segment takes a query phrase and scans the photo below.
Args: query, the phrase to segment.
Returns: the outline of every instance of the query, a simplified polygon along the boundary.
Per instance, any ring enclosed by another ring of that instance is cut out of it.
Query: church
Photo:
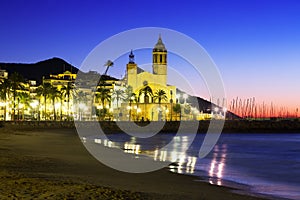
[[[173,115],[172,110],[173,105],[176,101],[176,86],[172,86],[167,84],[167,74],[168,70],[167,61],[167,50],[162,40],[161,36],[159,36],[158,40],[152,51],[152,73],[145,71],[141,70],[135,62],[134,59],[134,55],[132,51],[129,56],[129,61],[126,67],[126,81],[128,86],[130,87],[137,97],[135,101],[129,102],[130,105],[127,106],[127,110],[129,110],[129,118],[132,120],[149,120],[153,121],[168,120],[172,120]]]

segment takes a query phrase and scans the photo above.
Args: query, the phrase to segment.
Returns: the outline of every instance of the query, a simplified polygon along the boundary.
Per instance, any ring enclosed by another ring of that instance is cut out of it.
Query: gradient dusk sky
[[[243,98],[254,97],[261,102],[273,103],[279,106],[285,106],[293,109],[300,108],[300,1],[255,0],[249,1],[226,1],[221,0],[217,1],[200,0],[189,1],[169,0],[135,1],[131,0],[125,1],[80,1],[58,1],[53,0],[41,1],[11,1],[6,0],[1,1],[0,22],[1,29],[0,38],[0,62],[14,62],[31,63],[54,57],[60,57],[78,68],[90,51],[103,40],[120,32],[139,27],[162,27],[172,29],[183,33],[191,37],[204,47],[218,67],[224,82],[228,100],[236,97]]]

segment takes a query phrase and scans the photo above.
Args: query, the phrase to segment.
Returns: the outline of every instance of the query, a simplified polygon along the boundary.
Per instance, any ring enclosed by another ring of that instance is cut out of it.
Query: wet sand
[[[197,177],[183,175],[172,173],[165,169],[154,172],[139,174],[133,174],[116,171],[102,164],[92,157],[86,150],[82,144],[74,128],[54,129],[42,129],[34,128],[23,130],[11,130],[7,128],[0,128],[0,199],[198,199],[214,199],[243,200],[260,199],[255,197],[240,195],[231,192],[230,188],[221,187],[198,181]]]

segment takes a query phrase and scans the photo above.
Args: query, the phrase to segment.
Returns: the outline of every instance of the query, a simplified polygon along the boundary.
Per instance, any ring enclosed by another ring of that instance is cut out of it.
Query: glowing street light
[[[39,104],[38,100],[32,100],[34,101],[30,102],[30,104],[29,104],[31,108],[32,108],[31,113],[33,120],[35,118],[35,114],[36,110],[38,113],[39,111],[35,109],[37,108]]]
[[[58,102],[56,103],[55,104],[55,109],[59,109],[61,105],[62,104]]]
[[[84,103],[80,103],[79,106],[80,109],[84,109],[85,105]]]
[[[96,107],[98,108],[96,109],[103,109],[103,106],[101,105]]]
[[[218,106],[217,108],[216,106],[214,109],[215,112],[218,112],[219,110]]]
[[[19,105],[19,109],[22,109],[24,106],[24,104],[20,103]]]

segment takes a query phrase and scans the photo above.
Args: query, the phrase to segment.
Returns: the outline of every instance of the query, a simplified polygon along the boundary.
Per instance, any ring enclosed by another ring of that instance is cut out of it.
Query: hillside
[[[39,85],[42,81],[43,76],[47,77],[51,74],[56,74],[64,72],[66,70],[74,72],[72,73],[77,73],[78,69],[65,61],[63,59],[57,58],[53,58],[49,59],[35,63],[28,64],[20,63],[0,63],[0,69],[4,69],[8,71],[9,74],[12,74],[13,72],[17,72],[23,76],[26,80],[36,80]]]

